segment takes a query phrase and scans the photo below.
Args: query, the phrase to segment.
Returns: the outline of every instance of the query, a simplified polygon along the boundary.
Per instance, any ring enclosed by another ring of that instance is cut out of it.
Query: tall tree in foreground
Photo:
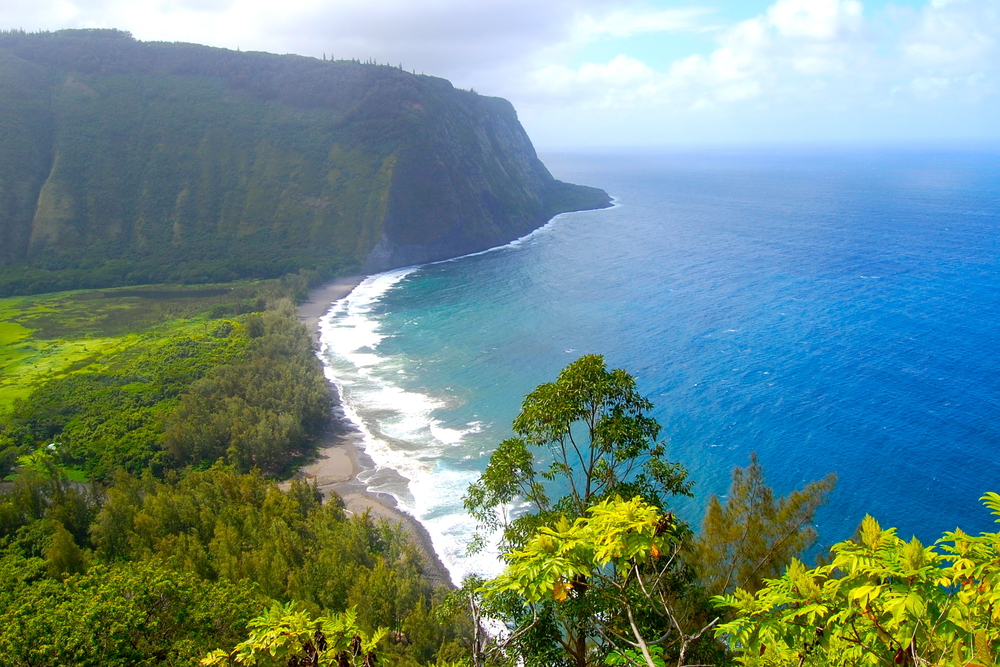
[[[602,355],[586,355],[567,366],[554,382],[540,385],[526,397],[512,427],[517,436],[501,442],[479,480],[469,488],[463,503],[482,528],[490,532],[502,530],[502,549],[516,548],[523,545],[537,527],[551,524],[560,517],[581,518],[594,503],[619,495],[628,498],[638,495],[658,507],[674,494],[691,495],[686,471],[680,464],[667,462],[665,445],[657,440],[661,427],[648,413],[654,405],[637,391],[635,379],[622,369],[607,370]],[[511,518],[507,509],[515,499],[529,503],[530,511]],[[563,494],[553,501],[552,492]]]
[[[554,382],[541,385],[527,396],[512,427],[517,436],[501,443],[478,481],[469,488],[464,504],[486,532],[501,532],[500,548],[514,564],[523,549],[554,537],[544,531],[565,532],[579,520],[586,520],[592,507],[619,497],[639,499],[653,507],[663,507],[670,495],[690,493],[684,467],[666,460],[665,445],[657,440],[661,426],[648,414],[653,405],[637,391],[635,379],[622,369],[608,370],[601,355],[587,355],[568,365]],[[485,611],[505,624],[509,631],[504,654],[510,661],[536,665],[573,665],[577,667],[600,664],[615,647],[596,620],[619,612],[621,594],[609,580],[581,571],[541,596],[525,597],[515,586],[501,587],[485,598]],[[697,598],[690,590],[694,572],[671,553],[657,576],[657,590],[667,604]],[[512,517],[508,513],[509,506],[525,501],[531,509]],[[639,613],[639,624],[658,622]],[[686,624],[690,612],[680,614]]]
[[[836,474],[832,473],[822,480],[813,482],[787,496],[775,499],[772,489],[766,485],[762,468],[753,453],[748,468],[735,468],[729,494],[724,507],[714,494],[709,501],[701,533],[692,545],[693,562],[708,592],[713,595],[729,593],[738,587],[753,592],[762,588],[765,579],[778,577],[791,558],[798,556],[815,542],[817,533],[812,523],[816,510],[827,502],[829,495],[836,483]]]

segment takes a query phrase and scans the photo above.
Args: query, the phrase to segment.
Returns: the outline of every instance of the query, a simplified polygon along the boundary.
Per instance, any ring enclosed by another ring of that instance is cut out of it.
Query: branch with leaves
[[[1000,640],[1000,533],[986,533],[973,537],[959,530],[945,534],[934,546],[925,547],[915,537],[907,542],[897,536],[894,528],[884,529],[870,515],[862,522],[858,540],[839,543],[832,548],[834,558],[830,564],[811,569],[794,559],[780,578],[770,580],[755,595],[739,588],[734,593],[715,598],[719,606],[734,610],[736,618],[716,630],[737,653],[738,662],[747,666],[862,665],[893,667],[897,665],[952,665],[965,667],[996,664]],[[994,514],[1000,517],[1000,495],[991,492],[982,499]]]
[[[296,610],[294,602],[286,605],[275,605],[264,615],[250,622],[251,635],[231,651],[215,650],[199,662],[202,667],[230,667],[236,665],[248,667],[279,665],[292,667],[373,667],[377,664],[375,648],[387,633],[387,629],[380,628],[369,636],[357,627],[357,614],[353,609],[326,617],[313,618],[305,612]]]
[[[463,504],[486,531],[503,531],[501,548],[505,550],[520,548],[537,528],[551,523],[559,516],[582,517],[594,503],[619,495],[626,497],[637,495],[658,506],[671,494],[691,495],[684,467],[665,459],[666,447],[657,440],[661,426],[648,414],[653,404],[638,392],[635,379],[622,369],[607,370],[602,355],[585,355],[565,368],[554,382],[540,385],[526,397],[512,427],[517,436],[500,443],[479,480],[469,488]],[[528,502],[533,511],[510,520],[506,509],[517,500]],[[558,484],[569,491],[553,502],[548,492]]]
[[[571,522],[563,516],[554,527],[540,527],[524,548],[505,554],[508,566],[502,575],[482,586],[486,600],[511,592],[519,596],[528,606],[563,605],[588,605],[592,611],[583,634],[592,638],[588,662],[598,662],[613,654],[624,660],[648,667],[661,667],[665,648],[669,648],[677,656],[677,664],[682,666],[690,648],[716,621],[693,631],[682,626],[682,616],[675,607],[677,602],[668,583],[687,530],[670,514],[664,514],[638,496],[628,501],[617,498],[602,501],[591,507],[586,516]],[[657,617],[658,622],[649,623],[650,615]],[[585,618],[580,614],[571,614],[576,619]]]

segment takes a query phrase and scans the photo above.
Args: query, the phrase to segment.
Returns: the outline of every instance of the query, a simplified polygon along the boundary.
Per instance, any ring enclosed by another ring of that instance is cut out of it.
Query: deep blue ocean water
[[[671,457],[689,467],[697,496],[674,507],[696,525],[709,494],[726,494],[733,466],[744,466],[755,450],[770,482],[780,494],[836,470],[840,483],[817,518],[821,545],[848,538],[865,513],[929,542],[958,525],[974,533],[994,525],[977,498],[1000,485],[1000,153],[994,150],[784,150],[541,156],[558,179],[605,188],[617,201],[613,209],[564,215],[524,240],[487,253],[372,277],[331,311],[324,334],[328,373],[340,386],[349,414],[366,431],[367,449],[379,468],[364,475],[372,488],[390,493],[426,524],[456,579],[469,570],[495,571],[488,557],[466,558],[463,550],[473,527],[461,510],[461,496],[508,430],[524,395],[582,354],[597,353],[637,377],[640,388],[654,402]]]

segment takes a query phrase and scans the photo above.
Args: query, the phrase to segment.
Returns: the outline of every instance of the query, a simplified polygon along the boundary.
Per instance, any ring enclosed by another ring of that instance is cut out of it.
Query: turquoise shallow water
[[[770,481],[780,493],[836,470],[839,486],[817,519],[823,544],[847,538],[866,512],[926,541],[957,525],[976,532],[992,525],[977,499],[986,490],[1000,490],[1000,246],[1000,152],[846,150],[542,156],[554,176],[604,188],[616,198],[616,208],[562,216],[526,239],[488,253],[372,277],[329,314],[323,339],[329,374],[341,387],[350,416],[364,428],[376,470],[365,474],[370,487],[390,493],[426,524],[456,579],[471,570],[495,571],[489,556],[463,556],[472,527],[461,511],[461,495],[508,431],[523,396],[583,353],[603,353],[609,364],[630,371],[653,402],[672,456],[690,468],[698,497],[676,504],[681,515],[696,523],[709,493],[725,494],[732,469],[756,451]]]

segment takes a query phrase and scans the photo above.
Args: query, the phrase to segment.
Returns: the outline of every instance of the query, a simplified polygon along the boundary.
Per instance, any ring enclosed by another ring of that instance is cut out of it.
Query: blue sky
[[[996,142],[1000,137],[1000,0],[771,0],[667,2],[652,0],[283,0],[7,0],[0,9],[0,26],[51,30],[67,27],[116,27],[129,30],[139,39],[195,42],[230,48],[378,60],[449,78],[455,85],[511,99],[535,144],[543,149],[763,143],[904,143],[937,141]]]

